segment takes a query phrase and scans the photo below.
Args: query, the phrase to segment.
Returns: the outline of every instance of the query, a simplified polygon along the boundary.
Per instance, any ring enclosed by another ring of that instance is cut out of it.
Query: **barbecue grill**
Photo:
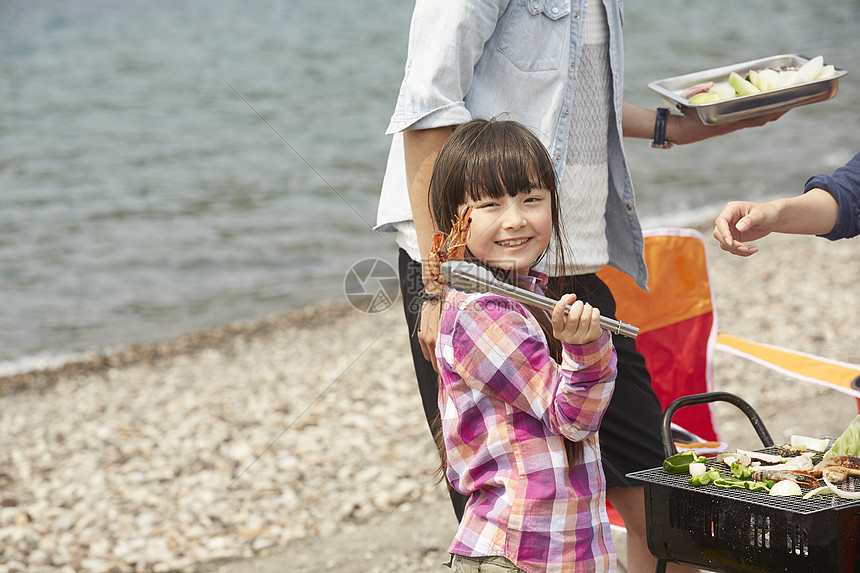
[[[675,562],[720,572],[860,572],[860,500],[845,499],[834,495],[821,495],[805,500],[799,496],[779,497],[743,489],[726,489],[713,486],[694,486],[687,484],[688,474],[669,474],[662,467],[626,474],[630,478],[642,481],[645,489],[648,550],[658,558],[656,572],[664,573],[667,562]],[[676,453],[670,430],[672,416],[680,407],[717,401],[729,402],[742,410],[750,420],[764,446],[759,452],[778,453],[757,412],[738,396],[723,391],[681,397],[670,404],[664,412],[662,434],[666,457]],[[846,491],[860,490],[860,480],[850,479],[841,487]],[[709,469],[716,464],[715,457],[705,462]],[[725,465],[718,470],[726,473]]]

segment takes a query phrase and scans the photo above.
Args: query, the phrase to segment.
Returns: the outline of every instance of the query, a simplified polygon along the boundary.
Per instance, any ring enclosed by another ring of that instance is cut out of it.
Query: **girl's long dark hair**
[[[436,229],[446,233],[450,232],[452,223],[460,214],[458,210],[468,203],[485,198],[515,197],[534,188],[550,190],[553,231],[550,247],[556,268],[564,268],[563,235],[562,223],[559,217],[559,204],[556,175],[550,158],[545,147],[533,133],[517,122],[494,119],[473,119],[457,127],[442,147],[435,161],[430,184],[430,208]],[[553,335],[550,314],[542,308],[529,307],[545,335],[552,358],[560,365],[562,358],[562,344]],[[441,461],[440,478],[444,478],[447,462],[441,424],[441,416],[437,414],[433,430]],[[516,278],[510,272],[484,264],[467,249],[464,259],[487,268],[503,281],[515,282]],[[582,447],[581,443],[564,439],[570,465],[579,459]],[[554,298],[561,294],[548,292]]]

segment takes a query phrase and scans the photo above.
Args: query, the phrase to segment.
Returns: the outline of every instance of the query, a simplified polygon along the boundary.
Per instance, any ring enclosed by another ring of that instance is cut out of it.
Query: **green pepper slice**
[[[752,491],[761,491],[768,492],[772,486],[774,482],[768,481],[764,482],[746,481],[747,488]]]
[[[730,478],[720,478],[713,481],[713,485],[724,488],[728,488],[747,489],[747,482],[743,480],[736,479]]]
[[[696,456],[695,452],[689,449],[688,451],[680,452],[664,460],[663,465],[664,470],[671,474],[689,473],[689,467],[690,463],[699,462],[704,462],[706,458],[703,456]]]
[[[741,479],[747,479],[751,477],[753,473],[753,469],[742,465],[735,462],[731,463],[731,472],[734,477]]]
[[[715,468],[697,476],[692,477],[686,482],[689,484],[695,486],[701,486],[706,485],[717,480],[723,479],[723,477]]]

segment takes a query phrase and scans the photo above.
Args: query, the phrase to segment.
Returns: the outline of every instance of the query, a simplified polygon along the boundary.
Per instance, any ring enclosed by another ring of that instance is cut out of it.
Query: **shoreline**
[[[311,318],[320,319],[318,315],[330,313],[339,316],[356,311],[347,301],[336,304],[330,300],[321,303],[279,310],[254,319],[240,320],[190,330],[177,336],[140,342],[132,342],[109,346],[98,346],[86,351],[59,351],[54,354],[42,353],[22,356],[0,362],[0,397],[30,388],[47,388],[66,376],[93,373],[146,361],[163,359],[171,355],[198,350],[205,347],[225,347],[236,336],[258,336],[279,325],[298,324]],[[686,226],[706,234],[710,232],[707,223]],[[400,297],[392,303],[400,311]],[[10,365],[21,363],[19,368]]]
[[[416,390],[400,303],[383,312],[366,316],[347,305],[298,308],[259,320],[235,323],[152,344],[131,345],[62,367],[0,377],[0,430],[6,438],[0,462],[0,571],[215,571],[230,573],[283,569],[289,564],[300,564],[304,570],[349,573],[383,571],[393,563],[404,573],[438,572],[455,525],[445,491],[434,479],[435,455]],[[708,229],[698,228],[706,237],[720,332],[860,364],[856,320],[860,315],[860,269],[855,260],[860,238],[832,243],[819,238],[776,235],[759,242],[761,252],[746,260],[720,252]],[[714,389],[740,394],[759,413],[776,442],[786,442],[791,434],[838,435],[858,413],[854,397],[791,379],[735,357],[717,352],[714,358]],[[758,448],[748,421],[737,409],[720,403],[714,405],[722,436],[734,448]]]
[[[294,327],[311,320],[329,320],[342,317],[356,311],[347,303],[340,305],[324,303],[286,310],[254,320],[232,322],[192,331],[174,338],[138,343],[133,343],[111,347],[100,347],[92,351],[63,354],[55,361],[44,359],[52,364],[45,366],[0,374],[0,398],[9,394],[30,389],[45,390],[67,377],[87,375],[97,375],[113,368],[122,368],[144,363],[163,361],[182,354],[193,355],[207,349],[225,350],[233,346],[236,338],[251,339],[271,335],[273,330],[286,327]],[[63,361],[62,356],[70,357]]]

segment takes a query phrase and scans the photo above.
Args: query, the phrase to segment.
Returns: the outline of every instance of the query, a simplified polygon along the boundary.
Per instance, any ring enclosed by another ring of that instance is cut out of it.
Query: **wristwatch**
[[[653,139],[651,143],[651,147],[657,149],[667,149],[671,148],[673,144],[670,142],[666,141],[666,136],[667,118],[669,114],[669,110],[666,108],[658,108],[656,111],[656,116]]]

